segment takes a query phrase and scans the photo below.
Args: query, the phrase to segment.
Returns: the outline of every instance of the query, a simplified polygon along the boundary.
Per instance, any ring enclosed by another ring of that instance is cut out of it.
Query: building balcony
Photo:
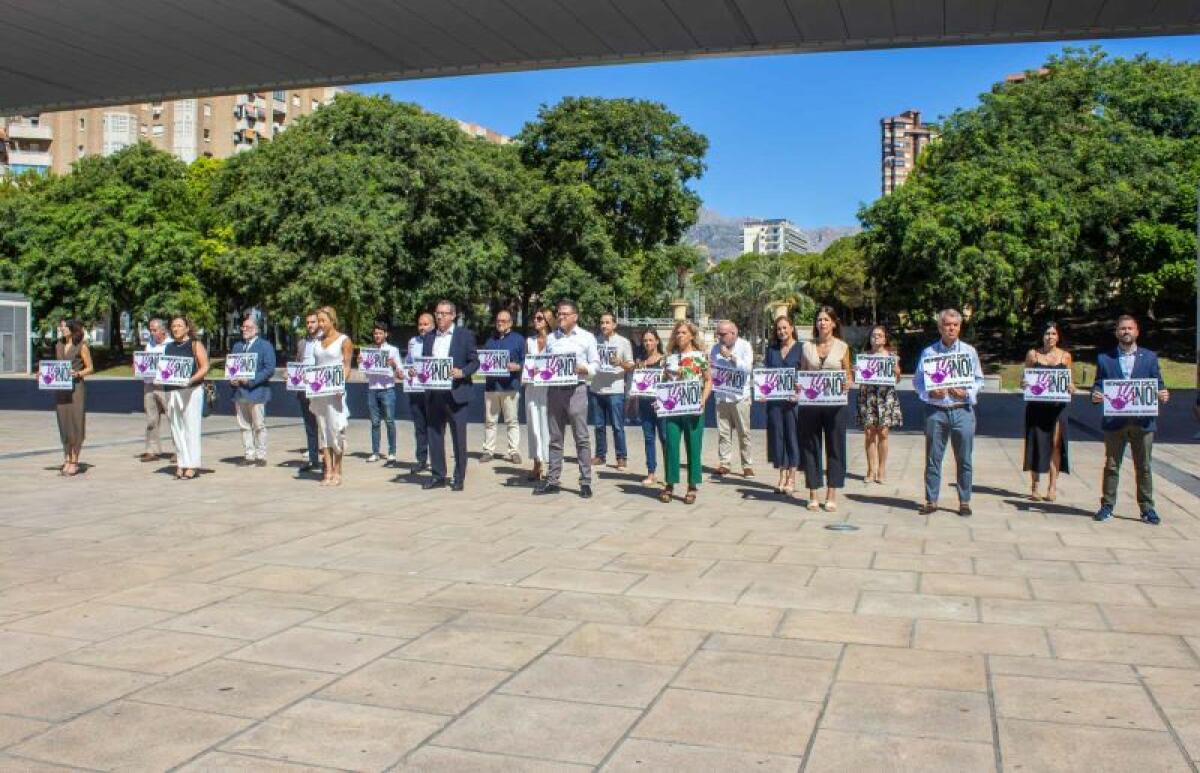
[[[8,162],[11,167],[23,167],[27,166],[36,167],[51,167],[52,155],[49,151],[30,151],[14,150],[10,148],[8,152]]]
[[[35,125],[24,123],[10,123],[5,130],[10,138],[16,140],[24,139],[31,140],[44,140],[48,141],[53,139],[53,131],[51,126],[47,125]]]

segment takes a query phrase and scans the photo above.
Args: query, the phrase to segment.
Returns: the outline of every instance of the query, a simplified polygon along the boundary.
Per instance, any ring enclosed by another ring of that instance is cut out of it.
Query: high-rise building
[[[329,103],[341,88],[321,87],[304,89],[227,95],[45,113],[0,119],[0,127],[7,136],[8,171],[14,175],[27,171],[67,173],[74,162],[87,155],[109,154],[143,140],[190,163],[200,157],[228,158],[280,133],[298,116],[307,115]]]
[[[499,133],[493,130],[478,124],[466,122],[461,120],[455,120],[461,131],[472,137],[483,139],[494,144],[505,145],[509,144],[513,141],[511,137]]]
[[[801,231],[786,219],[751,220],[743,225],[743,253],[771,254],[802,253],[807,250],[806,241]]]
[[[936,130],[921,123],[921,113],[915,110],[909,110],[895,116],[881,119],[882,167],[882,195],[888,195],[904,182],[915,166],[917,158],[923,149],[938,136]]]

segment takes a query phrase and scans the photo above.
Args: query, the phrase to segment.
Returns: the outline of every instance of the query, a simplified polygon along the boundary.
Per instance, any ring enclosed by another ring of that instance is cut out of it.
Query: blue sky
[[[642,65],[626,65],[387,83],[356,87],[360,92],[389,94],[395,99],[415,102],[430,110],[514,135],[545,104],[552,104],[565,96],[635,97],[660,101],[709,138],[708,171],[696,185],[707,206],[727,215],[786,217],[804,226],[854,224],[858,207],[879,195],[879,118],[913,108],[932,119],[977,104],[977,96],[1007,74],[1039,66],[1063,44],[1018,44],[715,59]],[[1144,52],[1157,57],[1200,59],[1200,36],[1101,41],[1110,55],[1127,57]]]

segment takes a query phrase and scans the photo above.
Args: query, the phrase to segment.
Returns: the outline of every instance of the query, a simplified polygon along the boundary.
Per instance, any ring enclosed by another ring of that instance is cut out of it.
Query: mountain
[[[747,221],[758,219],[751,217],[731,217],[701,206],[697,224],[686,232],[684,238],[685,243],[696,245],[706,250],[713,260],[719,261],[743,254],[742,228]],[[800,227],[810,252],[822,252],[830,243],[843,236],[855,234],[861,231],[861,227],[855,226],[832,226]]]

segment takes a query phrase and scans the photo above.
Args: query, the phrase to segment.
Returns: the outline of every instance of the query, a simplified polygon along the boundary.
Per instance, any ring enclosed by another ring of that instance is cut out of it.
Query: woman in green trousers
[[[700,415],[669,416],[664,420],[665,440],[665,486],[660,495],[660,501],[666,503],[671,501],[675,484],[680,483],[681,445],[686,445],[688,464],[688,487],[684,503],[694,504],[702,474],[702,445],[704,430],[703,410]],[[702,381],[701,406],[706,405],[712,389],[710,369],[697,326],[690,321],[678,321],[674,327],[668,349],[668,354],[663,381]]]

